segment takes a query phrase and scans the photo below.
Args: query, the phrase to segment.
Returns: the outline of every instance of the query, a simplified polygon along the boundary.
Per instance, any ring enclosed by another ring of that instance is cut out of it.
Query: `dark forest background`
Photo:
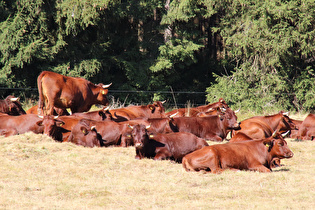
[[[162,91],[205,92],[205,94],[183,94],[176,96],[177,103],[185,103],[189,100],[195,104],[217,101],[221,96],[233,107],[257,111],[280,109],[284,110],[309,111],[315,109],[315,74],[314,70],[315,52],[315,2],[311,0],[300,1],[296,0],[278,0],[272,1],[254,0],[103,0],[14,0],[0,2],[0,86],[4,88],[36,88],[36,80],[41,71],[46,70],[70,76],[83,77],[95,83],[114,83],[109,90],[151,91],[152,95],[142,92],[130,94],[128,100],[135,102],[149,102],[167,99]],[[16,96],[22,91],[2,90],[3,97],[14,92]],[[32,91],[24,91],[23,97],[31,97]],[[172,101],[174,96],[169,95],[168,99]]]

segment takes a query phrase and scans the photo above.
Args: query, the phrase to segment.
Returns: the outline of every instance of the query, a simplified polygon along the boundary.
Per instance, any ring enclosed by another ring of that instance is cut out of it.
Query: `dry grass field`
[[[274,169],[272,173],[263,173],[244,171],[238,172],[226,171],[220,175],[198,172],[186,172],[181,165],[167,161],[155,161],[150,159],[134,160],[135,148],[131,147],[125,148],[114,147],[106,148],[86,148],[69,143],[59,143],[46,136],[28,133],[21,135],[4,138],[0,136],[0,209],[212,209],[315,209],[314,197],[315,193],[315,142],[309,141],[297,141],[293,139],[287,139],[289,146],[294,153],[294,158],[282,160],[282,167]]]

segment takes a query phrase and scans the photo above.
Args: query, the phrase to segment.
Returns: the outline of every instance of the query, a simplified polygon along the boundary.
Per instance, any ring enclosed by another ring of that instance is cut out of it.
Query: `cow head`
[[[109,112],[109,107],[106,107],[104,108],[98,112],[98,113],[101,117],[103,121],[107,120],[109,121],[113,120],[112,114]]]
[[[136,124],[138,125],[130,126],[128,127],[132,128],[131,135],[132,139],[133,137],[134,144],[137,150],[138,149],[142,149],[144,147],[145,143],[149,138],[148,136],[147,129],[151,126],[146,126],[142,124]]]
[[[68,141],[73,143],[79,145],[87,147],[100,147],[101,145],[102,140],[100,135],[97,132],[95,126],[92,125],[92,127],[89,123],[88,124],[84,118],[83,120],[81,120],[72,128],[71,133],[68,139]]]
[[[161,102],[160,101],[156,101],[152,104],[147,105],[147,106],[150,110],[151,112],[154,116],[151,117],[161,118],[165,117],[165,108],[163,107],[163,103],[165,103],[165,101]]]
[[[21,103],[19,102],[19,98],[15,97],[11,95],[10,95],[6,97],[5,101],[8,107],[8,113],[6,114],[17,116],[17,115],[21,115],[26,114],[25,110],[22,107]]]
[[[278,132],[275,132],[272,136],[264,140],[263,143],[268,149],[268,151],[272,157],[273,158],[281,158],[279,159],[285,158],[289,158],[293,157],[294,154],[293,153],[289,148],[286,141],[283,138]]]
[[[219,116],[221,121],[223,121],[224,124],[227,129],[238,129],[240,128],[240,124],[237,120],[237,117],[235,113],[232,109],[228,108],[224,108],[220,111],[224,114],[222,115],[217,115]]]
[[[42,120],[37,121],[36,124],[39,126],[44,126],[44,135],[47,135],[51,137],[55,140],[62,141],[62,134],[60,130],[60,128],[64,123],[62,120],[58,119],[57,120],[58,116],[47,115],[45,116],[39,116]]]
[[[289,130],[296,130],[297,128],[293,121],[289,118],[287,113],[282,112],[278,113],[282,115],[280,121],[276,130],[277,130],[281,133],[285,132]]]
[[[108,98],[107,100],[108,89],[111,85],[113,83],[111,83],[107,85],[105,85],[101,83],[100,82],[97,86],[96,84],[97,92],[97,103],[103,105],[107,106],[109,103]]]

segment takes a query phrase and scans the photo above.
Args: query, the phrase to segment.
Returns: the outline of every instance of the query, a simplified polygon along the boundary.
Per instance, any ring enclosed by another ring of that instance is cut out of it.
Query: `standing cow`
[[[72,77],[61,75],[57,73],[47,71],[43,71],[38,77],[37,82],[39,94],[39,113],[42,113],[46,115],[53,115],[54,107],[62,109],[66,108],[70,108],[72,113],[79,112],[85,112],[89,110],[91,106],[95,104],[108,105],[108,101],[107,96],[108,90],[107,88],[111,85],[105,85],[101,84],[96,85],[87,80],[82,78]]]

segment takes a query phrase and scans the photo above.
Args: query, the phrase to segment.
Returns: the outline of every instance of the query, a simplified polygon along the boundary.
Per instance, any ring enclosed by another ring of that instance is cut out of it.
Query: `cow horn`
[[[17,97],[13,98],[10,98],[11,101],[14,102],[18,101],[20,99]]]
[[[133,129],[133,125],[132,127],[129,123],[128,126],[128,127],[132,129]]]
[[[288,131],[282,134],[281,134],[284,139],[290,131],[289,129]]]
[[[237,110],[233,112],[238,113],[240,111],[241,107]]]
[[[111,86],[113,84],[111,83],[107,85],[106,85],[101,86],[105,89]]]
[[[150,125],[146,126],[146,129],[149,129],[151,127],[151,123]]]
[[[54,116],[54,119],[56,119],[60,116]]]
[[[176,113],[169,116],[171,118],[172,118],[178,114],[178,112],[176,112]]]
[[[278,130],[275,130],[272,135],[273,138],[277,136],[276,135],[278,131]]]
[[[91,126],[90,130],[91,129],[92,130],[96,130],[96,126],[95,125]]]
[[[209,108],[206,112],[214,111],[214,108]]]
[[[105,111],[109,110],[109,106],[108,105],[105,109],[104,107],[104,111]]]
[[[38,116],[38,117],[43,119],[44,117],[45,116],[39,115]]]
[[[289,116],[289,112],[284,112],[283,115],[288,116]]]
[[[163,104],[167,101],[165,100],[160,102],[162,103]]]
[[[221,112],[225,113],[226,111],[227,110],[223,107],[220,107]]]

